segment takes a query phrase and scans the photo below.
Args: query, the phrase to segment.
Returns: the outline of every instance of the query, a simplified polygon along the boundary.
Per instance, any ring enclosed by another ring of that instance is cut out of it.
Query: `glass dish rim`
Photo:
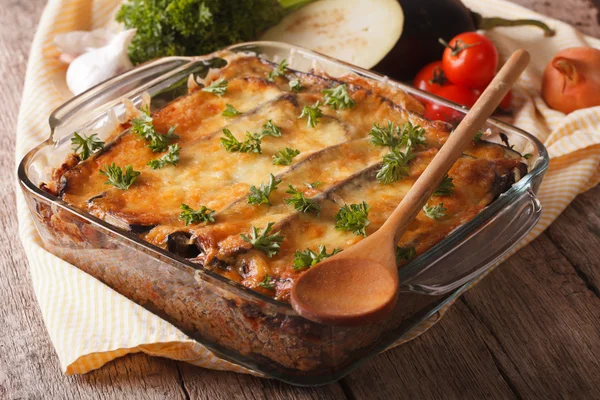
[[[100,227],[111,235],[125,241],[149,254],[178,268],[191,268],[194,274],[199,274],[211,282],[218,281],[220,287],[252,300],[268,303],[287,315],[299,316],[289,302],[281,301],[251,289],[168,251],[145,241],[135,234],[121,229],[71,205],[41,189],[29,179],[26,169],[34,155],[43,148],[54,143],[51,133],[48,138],[27,152],[18,164],[17,174],[21,188],[63,209],[88,222]],[[538,153],[531,170],[497,199],[480,212],[476,217],[452,231],[449,235],[426,252],[398,270],[401,278],[427,265],[427,261],[446,248],[451,249],[457,242],[465,239],[490,220],[505,206],[529,188],[533,179],[546,171],[549,161],[548,153],[543,143],[533,135],[519,128],[494,118],[489,118],[486,122],[504,131],[523,136],[537,147]],[[465,114],[468,109],[431,94],[397,81],[392,80],[386,76],[350,64],[304,48],[279,42],[254,41],[236,44],[203,56],[183,57],[178,56],[161,58],[142,65],[150,66],[171,60],[187,61],[182,67],[197,62],[217,57],[224,52],[251,51],[251,48],[268,47],[297,52],[316,60],[321,60],[339,65],[352,72],[384,84],[388,84],[399,89],[427,100],[436,102]],[[135,68],[125,73],[113,77],[70,99],[53,111],[49,117],[49,124],[52,131],[61,120],[55,116],[62,110],[74,102],[88,96],[92,91],[102,88],[107,88],[129,75],[139,70]],[[92,96],[86,102],[96,98]]]

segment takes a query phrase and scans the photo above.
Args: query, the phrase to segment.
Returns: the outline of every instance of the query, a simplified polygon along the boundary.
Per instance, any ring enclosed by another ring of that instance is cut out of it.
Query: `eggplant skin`
[[[418,71],[426,64],[441,59],[444,48],[438,41],[439,37],[448,40],[460,33],[476,30],[475,21],[471,12],[460,0],[399,0],[405,16],[403,32],[400,39],[388,54],[372,69],[393,79],[401,81],[412,80]]]

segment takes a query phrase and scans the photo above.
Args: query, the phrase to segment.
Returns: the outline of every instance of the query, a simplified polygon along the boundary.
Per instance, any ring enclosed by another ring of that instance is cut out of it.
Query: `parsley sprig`
[[[117,166],[114,162],[110,165],[105,165],[104,168],[106,169],[100,169],[100,174],[105,175],[109,180],[104,184],[110,184],[121,190],[127,190],[135,181],[141,172],[133,170],[132,165],[126,165],[124,172],[120,166]]]
[[[281,132],[280,128],[273,123],[272,120],[268,120],[263,126],[262,130],[261,131],[261,137],[269,136],[276,137],[281,137]]]
[[[222,116],[229,118],[232,117],[242,114],[241,112],[237,110],[234,106],[230,104],[226,104],[226,108],[225,109],[222,113]]]
[[[103,149],[105,143],[99,139],[96,134],[92,134],[89,136],[84,135],[80,135],[76,132],[74,132],[74,136],[75,137],[71,138],[72,150],[79,156],[82,161],[90,157],[95,151]]]
[[[151,142],[146,146],[154,152],[162,152],[166,150],[170,143],[179,137],[174,132],[176,127],[170,127],[169,131],[165,134],[157,133],[154,127],[152,118],[148,106],[144,109],[141,110],[141,115],[131,121],[131,129],[134,134],[145,140]]]
[[[192,209],[191,207],[183,203],[179,206],[182,211],[178,217],[185,222],[186,226],[202,222],[205,224],[213,223],[215,222],[214,218],[215,210],[210,209],[204,206],[202,206],[197,210]]]
[[[272,156],[273,164],[276,165],[284,165],[286,166],[291,164],[293,158],[300,154],[300,151],[296,149],[292,149],[288,147],[284,148],[284,149],[277,152]]]
[[[398,263],[403,260],[408,261],[412,260],[416,255],[416,251],[415,247],[409,246],[411,247],[403,247],[397,246],[395,251],[396,261]]]
[[[453,178],[452,178],[447,175],[446,175],[433,193],[433,196],[449,196],[453,194],[455,186],[453,182]]]
[[[168,165],[173,165],[173,166],[177,165],[180,160],[180,152],[181,148],[179,144],[169,145],[167,150],[167,154],[164,155],[157,159],[150,160],[147,164],[152,170],[160,169]]]
[[[382,184],[389,184],[397,181],[409,175],[409,171],[408,162],[415,157],[408,148],[404,151],[402,151],[398,148],[393,148],[390,152],[383,157],[383,163],[376,176],[377,180]]]
[[[432,219],[437,220],[446,216],[446,212],[447,210],[443,205],[443,203],[440,203],[436,206],[432,206],[424,205],[423,210],[426,216]]]
[[[356,103],[350,96],[347,90],[346,84],[342,84],[332,89],[323,89],[321,94],[324,94],[324,104],[328,105],[332,108],[336,110],[341,109],[350,108],[354,107]]]
[[[258,286],[269,290],[274,290],[275,288],[275,279],[270,276],[267,273],[262,281],[258,283]]]
[[[257,133],[246,132],[246,139],[242,142],[235,138],[229,129],[225,128],[223,130],[224,137],[220,139],[221,143],[227,151],[232,152],[251,153],[255,153],[262,154],[261,141],[261,135]]]
[[[287,63],[286,59],[283,59],[275,69],[269,73],[268,78],[269,81],[273,82],[275,79],[275,77],[282,77],[284,76],[287,69]]]
[[[325,259],[330,257],[342,251],[335,247],[331,253],[327,253],[326,247],[323,245],[318,245],[318,253],[308,248],[302,251],[298,250],[294,253],[293,268],[296,272],[313,266]]]
[[[269,181],[268,183],[261,183],[259,188],[253,185],[250,188],[250,193],[248,196],[248,204],[253,204],[257,205],[266,204],[271,204],[269,197],[270,195],[277,187],[282,181],[274,176],[273,174],[270,174]]]
[[[254,248],[267,254],[268,257],[275,255],[280,251],[280,246],[285,237],[277,232],[271,235],[270,233],[274,224],[273,222],[269,222],[266,227],[262,230],[253,226],[250,236],[242,234],[240,235],[244,241],[251,243]]]
[[[367,236],[366,229],[370,222],[368,218],[370,207],[364,200],[361,204],[344,205],[334,216],[335,222],[335,229],[343,231],[350,231],[357,235]]]
[[[396,125],[393,121],[388,121],[386,126],[380,126],[375,123],[369,133],[371,143],[377,146],[384,146],[392,148],[401,147],[407,147],[411,148],[417,145],[426,145],[425,130],[419,125],[413,125],[409,120],[400,127]]]
[[[212,93],[220,97],[224,95],[227,91],[228,81],[222,78],[213,82],[208,86],[202,88],[202,91]]]
[[[298,79],[293,79],[288,82],[290,89],[292,92],[296,92],[297,93],[301,91],[303,87],[301,83]]]
[[[289,189],[285,192],[292,195],[284,200],[286,204],[293,206],[296,210],[303,213],[314,212],[319,213],[321,210],[321,205],[313,199],[306,198],[303,192],[299,191],[291,185],[288,185]]]
[[[318,119],[323,116],[322,110],[320,108],[321,104],[318,100],[313,106],[305,105],[298,119],[302,118],[307,117],[307,127],[314,127],[319,123]]]

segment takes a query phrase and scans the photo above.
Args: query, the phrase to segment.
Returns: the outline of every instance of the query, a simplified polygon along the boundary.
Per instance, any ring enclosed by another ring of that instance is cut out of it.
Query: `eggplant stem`
[[[548,26],[548,25],[541,21],[530,19],[524,19],[510,20],[498,17],[481,17],[478,25],[478,29],[486,30],[498,27],[530,26],[534,26],[539,28],[544,31],[544,36],[550,37],[555,35],[555,31]]]
[[[279,3],[285,12],[288,13],[292,12],[304,6],[316,1],[317,0],[279,0]]]

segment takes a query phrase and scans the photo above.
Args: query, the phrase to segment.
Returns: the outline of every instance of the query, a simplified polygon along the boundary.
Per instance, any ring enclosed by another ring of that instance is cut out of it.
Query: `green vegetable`
[[[153,125],[153,121],[150,115],[150,110],[148,108],[140,110],[141,115],[131,121],[131,128],[132,132],[141,138],[151,143],[146,146],[154,152],[164,152],[172,141],[179,137],[174,133],[175,127],[170,128],[167,134],[164,135],[157,132],[156,131]]]
[[[480,130],[480,132],[479,130],[475,136],[474,135],[473,142],[477,143],[478,142],[482,139],[484,132]]]
[[[314,181],[316,182],[308,183],[304,183],[308,188],[312,189],[316,189],[322,183],[319,181]]]
[[[271,120],[268,120],[263,126],[263,128],[261,132],[261,137],[269,136],[276,137],[281,137],[281,131],[279,127],[274,124]]]
[[[72,150],[79,156],[82,161],[87,159],[93,153],[97,150],[101,150],[104,146],[104,142],[98,139],[97,134],[93,134],[89,136],[81,135],[80,136],[76,131],[73,138],[71,138]]]
[[[229,129],[224,128],[223,133],[225,137],[221,138],[220,141],[227,151],[231,152],[252,153],[257,153],[262,154],[261,141],[261,135],[257,133],[252,134],[249,132],[246,133],[246,139],[244,142],[240,142],[237,138],[235,138]]]
[[[303,195],[305,194],[295,189],[292,185],[288,185],[290,189],[286,190],[286,194],[291,194],[292,196],[284,200],[286,204],[293,206],[296,210],[303,213],[314,212],[319,213],[321,210],[321,205],[317,203],[314,199],[308,199]]]
[[[291,91],[296,93],[300,92],[303,87],[298,79],[293,79],[295,80],[290,80],[288,83]]]
[[[398,263],[402,260],[409,261],[413,259],[416,255],[416,249],[413,247],[403,247],[397,246],[396,249],[395,253],[396,257],[396,262]]]
[[[154,170],[162,168],[168,165],[172,165],[175,166],[180,160],[180,153],[181,147],[177,144],[173,144],[175,145],[170,145],[167,150],[169,152],[158,159],[150,160],[147,164],[150,168]]]
[[[352,99],[347,91],[346,84],[342,84],[332,89],[326,89],[322,90],[322,94],[324,94],[324,104],[328,105],[332,108],[336,110],[338,109],[351,108],[355,106],[355,101]]]
[[[178,217],[185,222],[186,226],[197,223],[202,222],[206,224],[215,222],[214,217],[215,210],[210,209],[202,205],[199,210],[194,210],[186,204],[181,204],[180,207],[182,211]]]
[[[281,62],[274,70],[270,72],[268,76],[268,80],[272,82],[275,80],[275,77],[281,77],[285,76],[285,73],[287,69],[287,62],[284,58]]]
[[[364,200],[361,204],[344,205],[334,216],[335,222],[335,229],[345,231],[350,231],[357,235],[367,236],[366,232],[366,228],[369,224],[368,215],[370,208]]]
[[[334,255],[342,251],[337,248],[333,249],[332,253],[328,254],[324,245],[319,245],[318,248],[319,252],[318,253],[308,248],[303,251],[298,250],[294,253],[293,268],[296,271],[311,267],[315,265],[321,261]]]
[[[447,175],[446,175],[435,191],[433,192],[433,196],[449,196],[453,194],[455,186],[453,182],[453,178],[452,178]]]
[[[105,184],[110,184],[122,190],[127,190],[135,181],[140,174],[140,171],[134,171],[131,165],[126,165],[124,173],[122,169],[113,162],[111,165],[104,165],[105,170],[100,169],[100,174],[107,176],[108,180]]]
[[[532,155],[531,153],[527,153],[523,155],[523,158],[525,159],[529,159],[533,156]]]
[[[226,104],[226,108],[222,113],[222,115],[229,118],[229,117],[233,117],[242,114],[230,104]]]
[[[436,220],[441,218],[445,216],[446,214],[447,209],[443,207],[443,203],[438,204],[440,205],[434,206],[430,206],[426,205],[422,208],[426,216],[432,219]]]
[[[322,117],[322,111],[319,107],[321,106],[320,101],[317,101],[312,107],[307,105],[303,107],[302,114],[297,118],[300,119],[307,116],[307,126],[314,128],[318,122],[318,118]]]
[[[162,57],[178,55],[183,56],[194,56],[206,54],[235,43],[256,39],[259,33],[278,23],[284,15],[315,0],[138,0],[128,0],[120,9],[116,17],[117,21],[123,23],[126,28],[136,28],[136,33],[128,50],[131,61],[135,64]]]
[[[272,174],[270,174],[269,182],[266,184],[261,182],[260,189],[253,185],[250,188],[250,193],[248,196],[248,204],[254,204],[258,205],[265,204],[271,204],[269,198],[270,195],[277,187],[283,180],[278,179]]]
[[[296,149],[292,149],[287,147],[275,153],[272,157],[274,165],[290,165],[294,157],[300,154],[300,151]]]
[[[273,222],[269,222],[264,230],[259,229],[253,226],[250,236],[247,236],[243,234],[240,235],[244,241],[251,243],[254,248],[267,254],[268,257],[271,257],[279,252],[281,243],[285,237],[277,233],[269,235],[274,224]]]
[[[213,82],[208,86],[202,88],[202,91],[212,93],[220,97],[224,95],[227,91],[228,81],[222,78]]]
[[[410,148],[403,152],[397,148],[393,148],[390,152],[383,157],[383,164],[376,176],[380,184],[389,184],[395,182],[408,176],[408,162],[415,157],[410,151]]]
[[[259,282],[258,285],[259,286],[269,290],[274,290],[275,286],[274,285],[275,279],[266,274],[263,280],[264,281]]]
[[[411,148],[417,145],[426,145],[425,130],[419,125],[414,125],[409,121],[399,127],[392,121],[387,121],[387,127],[382,127],[375,123],[369,134],[371,143],[377,146],[386,146],[392,148],[399,147],[409,147]]]

